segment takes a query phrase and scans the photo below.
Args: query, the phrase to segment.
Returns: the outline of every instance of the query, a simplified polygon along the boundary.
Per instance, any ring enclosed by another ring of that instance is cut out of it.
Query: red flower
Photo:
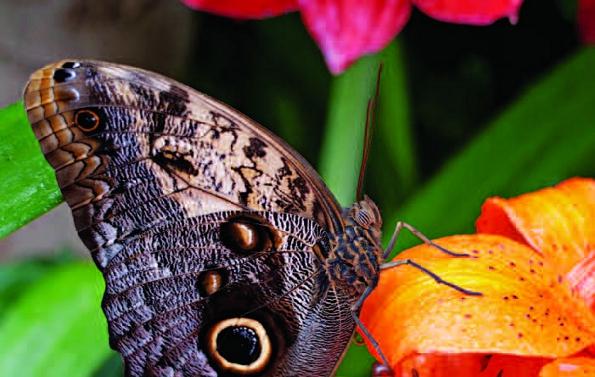
[[[269,17],[296,10],[300,12],[306,27],[321,49],[331,72],[335,74],[340,73],[361,56],[377,52],[384,48],[402,29],[410,16],[413,4],[431,17],[448,22],[481,25],[489,24],[503,17],[508,17],[515,23],[522,0],[493,0],[489,1],[467,0],[261,0],[257,1],[235,0],[181,0],[187,5],[193,8],[240,19]]]
[[[579,32],[581,36],[583,43],[588,44],[595,44],[595,0],[578,0],[578,24]]]
[[[379,286],[364,303],[361,318],[384,352],[397,376],[411,376],[414,369],[421,376],[595,376],[595,274],[595,181],[588,179],[571,179],[556,186],[511,199],[491,198],[485,202],[476,224],[477,234],[445,237],[434,242],[454,252],[467,253],[473,257],[454,258],[424,244],[401,253],[399,259],[410,258],[448,281],[470,290],[482,292],[483,296],[469,296],[436,282],[426,274],[405,265],[382,271]]]

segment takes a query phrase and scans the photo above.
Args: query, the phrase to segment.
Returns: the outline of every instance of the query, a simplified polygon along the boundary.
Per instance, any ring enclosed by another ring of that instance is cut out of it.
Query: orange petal
[[[403,359],[416,353],[508,353],[522,355],[548,357],[565,356],[576,353],[595,342],[595,319],[583,301],[572,295],[569,285],[556,273],[556,269],[531,248],[501,236],[487,235],[468,235],[441,238],[435,242],[453,252],[468,253],[473,257],[453,257],[424,244],[401,253],[397,259],[410,259],[432,271],[444,280],[469,290],[482,292],[483,296],[466,295],[450,287],[438,284],[428,275],[411,266],[400,266],[381,271],[379,285],[364,303],[361,318],[393,367],[398,365]]]
[[[578,293],[585,301],[588,306],[595,312],[595,252],[591,252],[590,254],[574,266],[566,275],[567,280],[572,287],[576,289]]]
[[[553,360],[547,358],[497,354],[493,355],[479,354],[420,354],[405,359],[390,376],[399,377],[412,377],[414,371],[421,377],[427,376],[438,377],[494,377],[499,376],[532,377],[537,377],[542,367]]]
[[[540,372],[539,377],[595,377],[595,359],[591,357],[574,357],[572,358],[566,358],[558,359],[544,367]]]
[[[485,366],[489,358],[485,355],[469,354],[417,354],[403,360],[399,365],[394,368],[394,377],[412,377],[416,371],[418,376],[447,377],[476,377]]]
[[[477,233],[499,234],[517,240],[525,242],[546,257],[554,260],[560,271],[564,274],[571,270],[574,265],[595,249],[595,180],[590,179],[574,178],[563,182],[552,188],[547,188],[510,199],[494,198],[487,199],[482,208],[482,213],[476,223]]]
[[[532,357],[500,354],[496,354],[491,357],[484,370],[480,373],[478,377],[514,376],[533,377],[537,377],[542,367],[553,360],[550,358]]]

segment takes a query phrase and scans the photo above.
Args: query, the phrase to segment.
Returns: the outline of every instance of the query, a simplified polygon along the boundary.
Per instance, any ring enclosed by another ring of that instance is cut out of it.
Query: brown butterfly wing
[[[328,234],[342,231],[339,205],[319,177],[304,159],[276,136],[234,110],[202,94],[162,76],[134,68],[105,63],[60,61],[33,73],[25,92],[25,104],[31,124],[49,163],[54,167],[60,188],[72,210],[77,229],[106,280],[106,290],[102,306],[108,320],[111,346],[123,354],[127,376],[177,376],[264,375],[268,376],[331,375],[355,327],[349,308],[349,301],[331,285],[321,266],[330,250]]]

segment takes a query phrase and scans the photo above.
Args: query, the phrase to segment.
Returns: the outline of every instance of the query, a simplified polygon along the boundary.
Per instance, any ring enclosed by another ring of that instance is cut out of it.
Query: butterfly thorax
[[[329,234],[331,245],[331,250],[325,264],[325,268],[331,284],[347,286],[354,303],[368,286],[374,287],[378,284],[379,267],[382,262],[381,230],[382,220],[378,209],[374,202],[366,196],[363,200],[343,210],[343,222],[345,226],[345,232],[338,234]]]

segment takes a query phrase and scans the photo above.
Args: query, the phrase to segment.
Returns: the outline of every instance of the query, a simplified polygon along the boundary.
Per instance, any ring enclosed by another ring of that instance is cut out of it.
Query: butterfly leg
[[[379,345],[378,343],[370,333],[359,318],[357,312],[355,311],[351,311],[352,315],[358,327],[359,327],[363,334],[370,342],[382,360],[383,364],[388,367],[390,365],[387,359],[381,350]]]
[[[381,264],[380,269],[382,270],[402,265],[409,265],[423,272],[433,278],[438,284],[442,284],[450,287],[460,292],[468,295],[481,296],[483,293],[465,289],[455,284],[442,279],[439,276],[428,269],[414,262],[409,259],[403,259]],[[461,255],[460,253],[456,255]],[[366,291],[364,291],[365,296]]]
[[[456,253],[444,248],[437,244],[433,242],[412,226],[407,223],[399,221],[396,226],[393,235],[389,244],[382,256],[385,261],[391,253],[394,247],[399,234],[402,228],[405,228],[428,245],[433,247],[449,255],[457,257],[466,257],[471,255],[464,253]]]

